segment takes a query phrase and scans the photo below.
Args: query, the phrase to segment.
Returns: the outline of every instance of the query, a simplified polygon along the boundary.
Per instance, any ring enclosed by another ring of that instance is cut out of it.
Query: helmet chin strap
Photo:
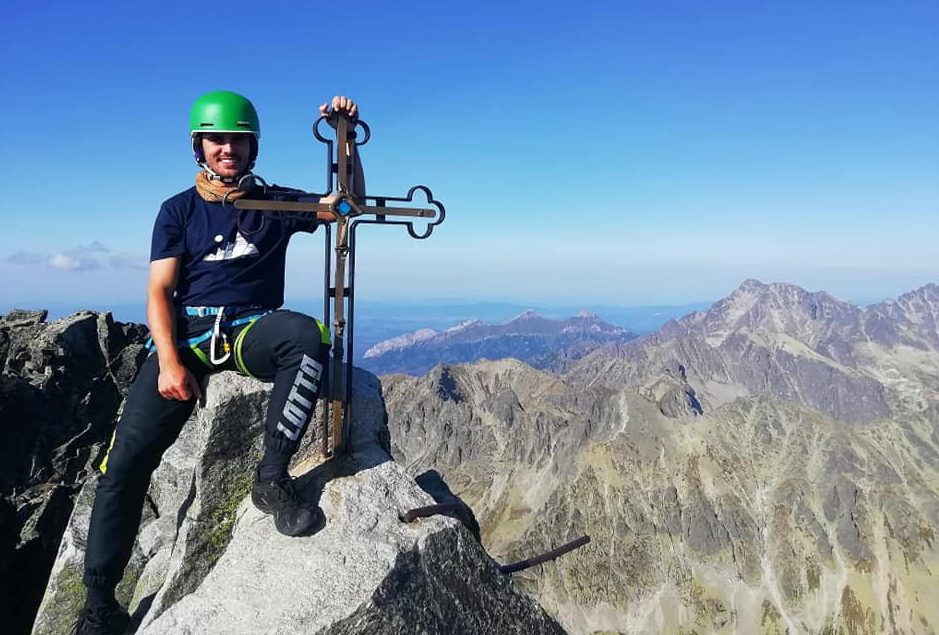
[[[234,177],[225,177],[217,173],[209,167],[207,163],[203,161],[198,163],[203,169],[207,177],[211,181],[218,181],[227,185],[236,185],[239,181],[242,178],[246,175],[251,173],[250,169],[239,175]]]

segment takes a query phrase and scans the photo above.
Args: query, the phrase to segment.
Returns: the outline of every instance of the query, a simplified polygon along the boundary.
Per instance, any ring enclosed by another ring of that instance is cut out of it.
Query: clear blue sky
[[[746,277],[791,282],[856,300],[879,300],[939,278],[939,4],[932,2],[475,2],[247,3],[83,3],[6,1],[0,31],[0,119],[4,128],[0,164],[5,186],[0,205],[0,307],[143,302],[151,223],[162,200],[191,185],[196,169],[188,150],[187,115],[192,100],[205,91],[223,88],[244,93],[259,107],[263,131],[258,173],[277,183],[320,190],[323,183],[323,150],[308,133],[318,103],[339,92],[356,98],[374,134],[363,152],[370,193],[398,194],[414,183],[428,183],[450,211],[446,222],[429,241],[418,242],[386,227],[363,233],[359,255],[359,297],[403,301],[434,298],[624,305],[691,302],[724,296]],[[302,237],[292,244],[287,294],[304,298],[320,294],[320,238]]]

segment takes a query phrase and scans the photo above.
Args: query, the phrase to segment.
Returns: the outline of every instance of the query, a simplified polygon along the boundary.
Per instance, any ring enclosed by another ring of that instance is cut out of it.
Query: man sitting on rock
[[[84,579],[88,597],[76,628],[77,633],[122,633],[130,618],[115,600],[115,589],[130,558],[150,478],[165,451],[174,441],[202,395],[201,387],[210,373],[230,369],[274,384],[267,413],[263,455],[252,491],[254,506],[273,516],[276,530],[290,536],[309,535],[324,523],[321,510],[300,500],[286,469],[312,416],[328,354],[329,331],[322,323],[305,315],[278,308],[283,304],[286,248],[293,233],[315,231],[316,218],[274,218],[261,212],[237,212],[230,203],[245,193],[237,189],[237,182],[252,170],[257,156],[260,128],[256,110],[248,99],[230,91],[215,91],[198,98],[190,113],[190,132],[193,154],[201,169],[194,186],[162,203],[152,234],[147,313],[154,351],[139,369],[103,463],[88,532]],[[331,109],[356,119],[358,106],[346,97],[333,97]],[[330,114],[329,104],[322,104],[320,113]]]

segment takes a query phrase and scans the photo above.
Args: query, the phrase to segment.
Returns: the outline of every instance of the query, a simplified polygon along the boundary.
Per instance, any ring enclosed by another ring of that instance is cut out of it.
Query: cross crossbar
[[[243,210],[272,211],[282,211],[316,213],[318,218],[325,221],[333,221],[338,216],[344,214],[334,209],[333,204],[292,201],[271,201],[247,199],[238,199],[232,204],[236,209]],[[360,213],[345,214],[349,216],[357,216],[363,214],[370,214],[378,216],[390,216],[432,218],[437,215],[437,210],[426,208],[406,208],[379,206],[359,205]]]

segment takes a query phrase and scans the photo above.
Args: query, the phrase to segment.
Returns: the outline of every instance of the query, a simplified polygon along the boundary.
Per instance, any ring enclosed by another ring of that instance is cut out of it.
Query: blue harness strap
[[[251,315],[233,320],[222,322],[219,328],[232,328],[255,321],[273,312],[273,310],[269,309],[256,314]],[[202,334],[186,340],[177,340],[177,347],[182,348],[193,347],[211,339],[215,330],[214,326]],[[214,313],[204,313],[203,316],[208,315],[217,315],[219,311],[217,307],[187,307],[187,309],[191,308],[206,309],[216,309]],[[155,349],[151,336],[146,343],[146,348],[152,353]],[[187,311],[187,315],[192,315],[197,316],[200,314],[189,314]]]
[[[190,306],[180,307],[180,312],[191,317],[202,317],[218,315],[222,311],[238,313],[250,309],[261,309],[262,307],[258,305],[246,305],[240,306],[234,305],[232,306],[217,307],[203,306]]]

